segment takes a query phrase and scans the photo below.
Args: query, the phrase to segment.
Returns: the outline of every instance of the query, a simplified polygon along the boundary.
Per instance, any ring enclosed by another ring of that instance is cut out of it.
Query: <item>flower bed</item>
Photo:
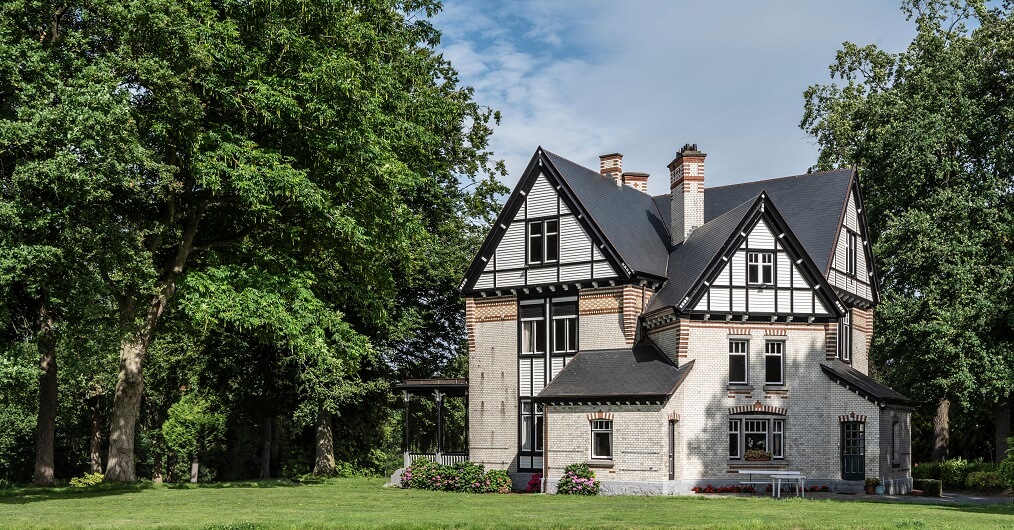
[[[564,474],[559,481],[557,485],[557,494],[596,495],[600,492],[600,482],[595,479],[595,475],[586,464],[571,464],[564,469]]]
[[[485,470],[484,466],[467,461],[449,465],[443,465],[424,458],[418,458],[402,474],[402,487],[439,491],[447,491],[481,493],[509,493],[511,489],[511,480],[506,470]]]
[[[690,489],[695,493],[756,493],[756,489],[752,485],[742,486],[737,485],[723,486],[715,486],[710,484],[705,487],[696,486]],[[804,489],[809,492],[829,492],[830,488],[826,485],[818,486],[814,485]],[[795,493],[795,485],[791,484],[782,489],[784,492]],[[769,484],[764,491],[767,493],[772,493],[772,488]]]

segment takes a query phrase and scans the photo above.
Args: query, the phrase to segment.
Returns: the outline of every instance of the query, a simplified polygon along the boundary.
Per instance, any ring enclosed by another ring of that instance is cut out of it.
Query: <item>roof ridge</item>
[[[845,171],[852,171],[852,168],[838,168],[840,169],[829,170],[779,177],[768,179],[763,179],[711,187],[710,188],[706,187],[704,191],[719,189],[770,182],[798,178],[808,177]]]

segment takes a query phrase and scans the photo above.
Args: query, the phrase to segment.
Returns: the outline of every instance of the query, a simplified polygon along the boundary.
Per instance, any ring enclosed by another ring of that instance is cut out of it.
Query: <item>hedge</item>
[[[942,496],[942,483],[940,480],[932,479],[918,479],[914,481],[914,489],[922,490],[924,496],[935,496],[937,497]]]

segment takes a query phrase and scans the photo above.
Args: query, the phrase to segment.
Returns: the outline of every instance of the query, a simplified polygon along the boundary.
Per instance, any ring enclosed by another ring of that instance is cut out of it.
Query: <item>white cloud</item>
[[[510,174],[506,184],[513,185],[538,145],[595,169],[599,153],[623,151],[625,169],[652,173],[651,192],[667,193],[666,165],[682,143],[695,142],[708,153],[708,184],[713,185],[802,173],[814,162],[816,149],[798,128],[803,106],[802,92],[808,85],[827,81],[827,67],[843,41],[874,42],[893,51],[902,48],[914,32],[895,5],[875,0],[842,4],[819,4],[801,1],[709,3],[635,2],[542,2],[532,0],[516,3],[449,3],[433,23],[445,33],[442,50],[458,69],[463,83],[476,87],[476,101],[503,111],[502,126],[496,129],[491,143],[498,157],[505,158]]]

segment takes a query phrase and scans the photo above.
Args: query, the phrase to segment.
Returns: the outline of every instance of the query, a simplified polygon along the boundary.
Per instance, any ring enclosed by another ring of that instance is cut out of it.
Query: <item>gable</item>
[[[877,296],[872,265],[872,252],[865,224],[865,219],[861,210],[861,199],[857,184],[851,188],[841,219],[834,249],[828,268],[827,275],[829,283],[848,298],[859,298],[853,302],[867,302],[859,305],[867,305],[875,301]],[[849,254],[850,240],[856,243],[855,262],[855,270],[850,273]]]
[[[462,283],[462,291],[513,289],[564,283],[619,279],[621,275],[604,242],[597,245],[587,218],[566,194],[563,186],[543,162],[538,151],[513,192]],[[543,263],[533,263],[529,251],[529,222],[555,221],[559,240],[557,259]]]
[[[747,231],[735,251],[729,256],[724,256],[723,263],[718,272],[712,276],[701,296],[693,307],[692,312],[711,314],[789,315],[827,317],[833,313],[818,295],[816,282],[806,280],[795,255],[786,245],[784,236],[780,237],[773,232],[768,221],[762,217]],[[753,265],[755,276],[751,278],[751,254],[755,261]]]

